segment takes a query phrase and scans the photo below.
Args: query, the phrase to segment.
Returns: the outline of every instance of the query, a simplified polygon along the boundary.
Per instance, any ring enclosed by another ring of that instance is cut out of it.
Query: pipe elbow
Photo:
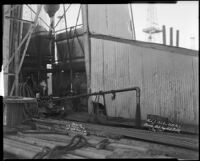
[[[136,91],[136,96],[139,97],[140,97],[140,91],[141,91],[139,87],[135,87]]]

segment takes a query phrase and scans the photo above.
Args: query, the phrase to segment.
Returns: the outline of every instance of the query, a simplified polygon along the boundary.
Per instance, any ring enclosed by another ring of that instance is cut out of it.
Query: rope
[[[38,117],[39,113],[39,111],[36,104],[35,106],[34,104],[34,107],[30,107],[33,105],[29,103],[25,103],[24,106],[23,114],[25,118]],[[20,83],[18,89],[19,89],[18,91],[18,95],[22,97],[32,97],[34,98],[35,96],[33,91],[29,85],[28,86],[27,82],[23,83]]]
[[[107,139],[105,139],[101,141],[96,145],[93,145],[86,140],[86,138],[79,134],[74,136],[68,145],[64,146],[55,146],[54,148],[50,149],[50,148],[45,146],[42,150],[42,151],[36,154],[33,158],[34,159],[52,159],[59,158],[57,157],[65,154],[70,151],[84,147],[90,146],[98,149],[105,148],[106,145],[109,144],[109,140]]]

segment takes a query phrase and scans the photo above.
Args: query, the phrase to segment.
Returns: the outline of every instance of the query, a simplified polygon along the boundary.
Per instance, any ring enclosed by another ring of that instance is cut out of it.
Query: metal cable
[[[99,149],[106,148],[104,147],[110,143],[108,139],[105,139],[101,141],[96,145],[89,143],[85,137],[79,134],[73,137],[68,145],[64,146],[55,146],[54,148],[50,149],[50,148],[45,146],[42,150],[42,151],[36,154],[33,158],[34,159],[53,159],[57,158],[62,155],[66,154],[67,152],[75,150],[80,148],[89,146],[92,147]]]

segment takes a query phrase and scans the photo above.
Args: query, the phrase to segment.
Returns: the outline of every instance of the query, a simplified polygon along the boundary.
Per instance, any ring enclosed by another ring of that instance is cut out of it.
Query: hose
[[[24,103],[24,106],[23,115],[25,119],[33,117],[38,117],[39,114],[38,105],[34,105],[37,107],[31,107],[31,104],[29,103]],[[19,90],[18,95],[22,97],[35,97],[34,93],[31,88],[27,83],[28,82],[23,82],[25,83],[20,83],[19,86]]]
[[[105,139],[101,141],[96,145],[93,145],[87,141],[87,139],[83,136],[79,134],[73,137],[68,145],[64,146],[55,146],[54,148],[50,149],[50,148],[45,146],[42,151],[36,154],[33,158],[34,159],[52,159],[59,158],[57,157],[65,154],[70,151],[81,148],[85,146],[87,146],[94,147],[100,149],[98,148],[103,148],[109,143],[108,139]]]

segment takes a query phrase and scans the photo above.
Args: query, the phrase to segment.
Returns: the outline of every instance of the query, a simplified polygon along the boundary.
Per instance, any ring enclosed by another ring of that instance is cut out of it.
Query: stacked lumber
[[[83,125],[87,130],[87,131],[90,135],[105,136],[109,134],[110,135],[114,135],[118,134],[118,135],[147,141],[162,144],[178,147],[189,149],[197,151],[199,150],[199,141],[198,136],[194,135],[190,136],[191,135],[178,134],[163,132],[154,132],[145,130],[130,128],[113,127],[109,126],[98,125],[96,124],[82,123]],[[71,121],[64,121],[48,119],[44,120],[40,119],[33,119],[35,122],[42,123],[57,124],[65,126],[68,124],[71,124]]]
[[[130,139],[123,138],[118,140],[109,138],[109,144],[102,149],[95,148],[95,146],[87,146],[71,151],[69,151],[65,154],[59,156],[59,158],[66,159],[80,159],[113,158],[164,158],[169,157],[183,159],[197,159],[199,156],[198,151],[193,146],[194,149],[185,148],[184,146],[189,145],[190,147],[198,140],[193,136],[183,135],[179,134],[157,133],[154,132],[141,130],[111,127],[99,125],[89,124],[82,123],[82,127],[86,129],[89,135],[83,135],[90,144],[96,145],[106,137],[108,138],[108,134],[115,134],[119,133],[121,135],[130,137]],[[48,133],[43,132],[44,130],[39,131],[38,128],[35,133],[34,130],[26,130],[31,133],[20,132],[7,135],[4,135],[4,152],[8,152],[20,158],[32,159],[36,154],[42,151],[45,146],[51,149],[57,146],[65,146],[69,144],[76,133],[71,133],[62,129],[63,132],[58,133],[53,133],[53,131]],[[68,127],[68,125],[73,123],[69,121],[65,121],[34,119],[35,123],[39,125],[43,126],[47,129],[55,124],[58,129],[60,126]],[[171,146],[164,144],[153,142],[148,141],[152,139],[157,139],[161,142],[166,142],[168,138],[168,140],[171,145],[174,140],[174,145],[178,144],[180,146]]]
[[[198,152],[195,153],[194,151],[183,149],[158,145],[151,143],[149,143],[127,139],[117,140],[109,139],[110,143],[103,149],[97,149],[93,147],[85,147],[68,152],[59,157],[65,159],[80,159],[113,158],[165,158],[169,157],[171,158],[190,159],[194,159],[198,158]],[[8,152],[13,154],[20,158],[28,159],[32,159],[37,153],[42,151],[43,147],[53,148],[58,145],[63,146],[67,145],[71,140],[72,136],[63,135],[55,134],[25,134],[20,132],[16,135],[8,135],[4,136],[4,152]],[[103,139],[102,137],[90,136],[84,136],[88,141],[88,142],[92,144],[96,144]],[[161,152],[161,149],[166,151]]]
[[[4,151],[9,152],[11,152],[19,157],[24,158],[30,159],[34,157],[35,154],[41,151],[44,146],[51,148],[55,147],[55,146],[59,145],[63,146],[69,143],[71,139],[72,138],[68,136],[47,134],[19,134],[17,135],[9,135],[4,137]],[[62,156],[60,157],[63,158],[91,158],[89,159],[96,158],[110,158],[114,152],[119,149],[123,149],[131,151],[137,151],[141,153],[144,153],[148,150],[144,148],[139,148],[124,144],[112,143],[105,149],[96,149],[92,147],[86,147],[74,150],[75,151],[70,151],[69,153]],[[88,139],[90,143],[94,143],[93,144],[98,142],[98,140],[93,139],[89,138],[91,139]]]

